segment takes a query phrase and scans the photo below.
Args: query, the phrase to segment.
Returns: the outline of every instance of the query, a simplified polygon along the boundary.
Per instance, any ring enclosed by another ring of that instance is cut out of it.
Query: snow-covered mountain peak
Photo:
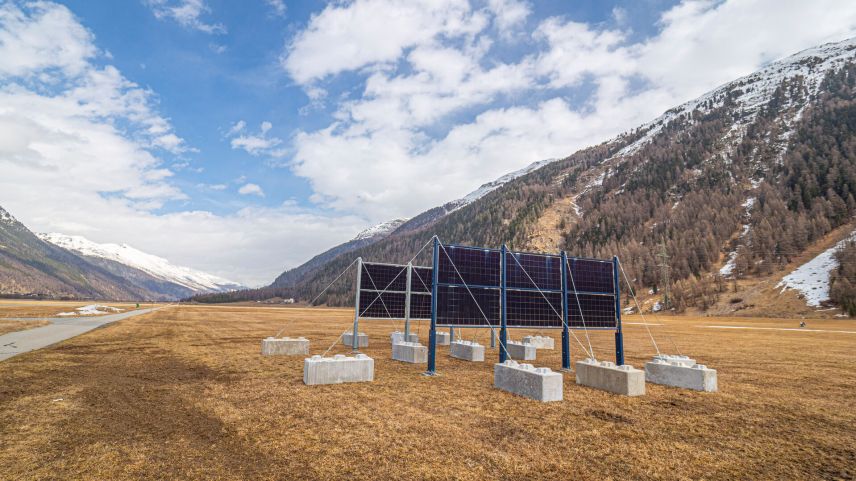
[[[367,239],[379,236],[383,236],[387,235],[409,220],[409,218],[400,218],[380,223],[373,226],[359,233],[351,240],[358,240]]]
[[[19,223],[15,217],[14,217],[7,211],[0,206],[0,224],[4,224],[11,225]]]
[[[770,101],[784,80],[803,77],[807,98],[816,94],[824,78],[829,71],[839,68],[848,61],[852,61],[856,55],[856,37],[841,41],[817,46],[773,62],[750,74],[727,83],[701,96],[669,110],[659,117],[639,128],[648,129],[644,136],[621,150],[615,157],[620,157],[632,154],[648,143],[670,121],[697,110],[708,112],[723,105],[726,101],[734,103],[742,114],[732,130],[737,134],[745,126],[754,121],[757,115]],[[800,118],[803,109],[799,108],[793,112],[793,118],[787,120],[791,122]]]
[[[36,234],[43,240],[80,255],[106,259],[140,270],[156,278],[183,286],[197,292],[216,292],[241,288],[240,284],[200,271],[185,267],[173,265],[167,259],[143,252],[127,244],[116,244],[110,243],[100,244],[91,241],[82,236],[67,235],[58,233]]]
[[[481,198],[505,184],[531,172],[543,166],[556,161],[558,159],[546,159],[534,162],[523,168],[506,174],[493,181],[483,184],[479,188],[468,194],[464,197],[450,202],[446,205],[451,207],[451,211],[457,210]]]

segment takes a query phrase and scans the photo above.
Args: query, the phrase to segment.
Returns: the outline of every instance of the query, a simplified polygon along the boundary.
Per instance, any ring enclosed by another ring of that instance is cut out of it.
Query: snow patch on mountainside
[[[781,84],[783,80],[803,76],[808,96],[815,95],[823,79],[829,71],[839,68],[846,62],[856,57],[856,37],[836,43],[831,43],[808,49],[775,62],[751,74],[725,84],[704,95],[671,109],[656,119],[639,127],[646,132],[641,138],[623,148],[614,157],[629,156],[648,144],[670,121],[697,110],[707,112],[723,105],[729,92],[733,94],[732,100],[744,114],[732,128],[733,133],[732,142],[739,143],[746,125],[754,121],[758,113],[771,99],[775,91]],[[787,126],[791,125],[802,116],[804,105],[794,112],[792,119],[784,119]],[[790,134],[783,134],[782,138],[776,140],[786,143]]]
[[[450,202],[446,205],[452,207],[448,212],[453,212],[463,207],[472,203],[481,198],[505,184],[520,177],[536,170],[559,159],[544,159],[546,160],[537,161],[521,169],[504,175],[493,181],[484,184],[464,197]]]
[[[185,267],[173,265],[166,259],[140,251],[126,244],[99,244],[91,241],[81,236],[66,235],[58,233],[37,234],[42,240],[81,255],[106,259],[140,270],[158,279],[177,284],[197,292],[216,292],[237,289],[243,287],[234,282],[200,271]]]
[[[796,289],[802,294],[808,306],[817,307],[824,301],[829,300],[829,289],[830,273],[839,266],[833,255],[844,246],[849,240],[856,240],[856,230],[846,238],[788,274],[775,287],[781,287],[781,293],[788,289]]]
[[[409,220],[409,218],[401,218],[384,222],[371,227],[359,233],[353,240],[359,240],[388,235],[400,226]]]
[[[0,208],[0,223],[11,225],[17,223],[17,220],[7,211],[1,207]]]

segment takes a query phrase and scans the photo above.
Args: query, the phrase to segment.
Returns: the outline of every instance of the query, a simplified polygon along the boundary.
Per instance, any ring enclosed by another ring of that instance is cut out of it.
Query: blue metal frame
[[[429,342],[428,363],[426,375],[434,375],[436,372],[436,326],[437,304],[438,269],[439,257],[439,239],[435,236],[433,240],[433,261],[432,284],[431,322],[429,332]]]
[[[561,269],[562,303],[563,326],[562,329],[562,369],[571,369],[570,362],[569,321],[568,317],[569,313],[567,302],[568,294],[569,293],[567,283],[567,270],[565,267],[567,264],[567,255],[565,251],[561,251],[561,260],[562,264]]]
[[[500,338],[499,361],[501,363],[505,362],[507,355],[506,347],[507,339],[507,313],[506,309],[507,305],[506,274],[507,265],[506,258],[507,248],[504,243],[501,248],[501,265],[500,288],[501,292],[500,309]]]
[[[615,294],[615,308],[617,328],[615,335],[616,363],[618,366],[624,365],[624,354],[623,335],[621,319],[621,308],[620,291],[618,258],[614,255],[613,260],[613,271]]]

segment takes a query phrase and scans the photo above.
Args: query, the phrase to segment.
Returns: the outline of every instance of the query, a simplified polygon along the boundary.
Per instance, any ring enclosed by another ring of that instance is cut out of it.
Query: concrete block
[[[717,371],[698,364],[687,366],[677,361],[668,362],[662,359],[655,358],[654,360],[645,364],[645,372],[646,380],[653,383],[707,392],[717,392]]]
[[[548,368],[535,368],[530,364],[521,364],[509,359],[503,363],[494,364],[494,384],[496,388],[543,402],[559,401],[563,400],[563,381],[561,373],[554,372]]]
[[[411,363],[427,363],[428,353],[428,346],[423,346],[418,343],[404,342],[392,344],[392,359],[394,360]]]
[[[530,344],[534,346],[538,349],[554,349],[554,338],[547,336],[525,336],[522,341],[525,344]]]
[[[269,337],[261,341],[261,351],[262,355],[309,355],[309,340],[303,337],[295,338],[284,337],[280,338]]]
[[[436,344],[446,346],[450,345],[450,334],[445,332],[436,332]]]
[[[645,371],[637,369],[629,365],[616,366],[613,362],[603,361],[599,362],[593,359],[585,359],[576,363],[576,383],[617,394],[631,396],[645,395]]]
[[[671,355],[661,354],[656,356],[652,359],[656,360],[660,359],[669,363],[677,363],[687,367],[691,367],[696,363],[695,359],[689,358],[688,356],[678,355]]]
[[[331,358],[317,355],[304,359],[304,384],[310,385],[337,384],[355,382],[368,382],[373,381],[374,367],[373,359],[363,354],[358,354],[352,358],[339,354]]]
[[[395,344],[399,342],[405,342],[404,336],[405,337],[404,333],[399,331],[395,331],[390,335],[391,343]],[[407,337],[406,342],[419,343],[418,335],[410,333]]]
[[[485,351],[485,347],[475,342],[461,340],[451,343],[450,348],[450,353],[451,357],[468,361],[479,362],[484,362]]]
[[[506,348],[508,355],[515,360],[536,360],[536,346],[515,341],[507,341]]]
[[[342,344],[349,347],[353,346],[353,332],[348,332],[343,335],[342,340]],[[368,347],[368,336],[363,333],[358,333],[358,347],[360,348],[364,347]]]

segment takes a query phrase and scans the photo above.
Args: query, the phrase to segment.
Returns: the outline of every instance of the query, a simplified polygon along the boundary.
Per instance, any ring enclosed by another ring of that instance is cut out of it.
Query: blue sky
[[[97,242],[126,243],[176,262],[252,285],[268,283],[279,273],[381,221],[409,216],[472,191],[481,184],[541,159],[563,157],[651,120],[664,111],[774,60],[818,44],[854,36],[856,5],[842,1],[693,1],[353,0],[331,2],[175,0],[79,1],[57,2],[0,1],[0,132],[0,203],[34,230],[83,235]]]
[[[325,5],[322,1],[284,2],[284,11],[263,0],[245,1],[208,1],[198,20],[206,26],[218,26],[213,33],[169,18],[157,18],[153,11],[158,5],[135,0],[116,2],[63,1],[95,37],[97,46],[111,54],[100,62],[115,65],[127,78],[157,93],[158,108],[190,147],[199,151],[165,158],[175,172],[173,180],[190,198],[165,203],[158,211],[162,213],[191,209],[202,209],[225,215],[249,204],[276,206],[290,200],[309,208],[324,208],[309,201],[313,191],[308,179],[295,175],[287,168],[289,138],[299,131],[312,131],[326,127],[337,106],[332,103],[306,108],[312,103],[302,87],[293,80],[280,63],[285,47]],[[628,38],[644,38],[655,32],[658,15],[676,2],[655,0],[646,2],[622,1],[541,2],[529,4],[531,11],[523,26],[534,25],[551,16],[565,16],[574,20],[608,27],[617,25],[616,11],[623,12],[622,24],[633,32]],[[282,139],[283,156],[253,155],[246,151],[232,148],[226,133],[240,119],[247,123],[247,131],[259,130],[262,121],[272,123],[267,136]],[[496,46],[493,57],[508,62],[518,61],[533,50],[522,38]],[[482,109],[476,108],[453,113],[449,121],[430,126],[431,135],[441,136],[458,123],[470,122]],[[360,75],[346,75],[326,82],[331,94],[359,93]],[[581,106],[586,101],[584,88],[539,92],[542,99],[561,94]],[[238,189],[249,182],[259,186],[264,195],[239,195]],[[492,105],[512,105],[520,101],[500,99]],[[485,172],[492,179],[506,173],[500,170]],[[168,2],[163,7],[178,6],[182,2]]]

